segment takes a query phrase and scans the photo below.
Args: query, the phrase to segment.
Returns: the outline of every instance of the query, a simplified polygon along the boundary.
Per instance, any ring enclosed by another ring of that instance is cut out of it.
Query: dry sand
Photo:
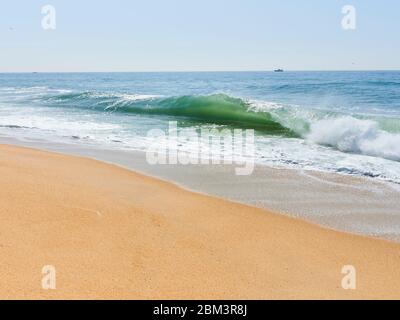
[[[93,160],[3,145],[0,149],[0,298],[17,299],[107,299],[275,299],[316,298],[320,299],[375,298],[400,298],[400,244],[333,231],[302,221],[259,209],[189,192],[172,184]],[[354,265],[357,271],[357,290],[344,290],[341,286],[343,265]],[[51,264],[56,268],[56,290],[43,290],[42,285],[42,267]]]

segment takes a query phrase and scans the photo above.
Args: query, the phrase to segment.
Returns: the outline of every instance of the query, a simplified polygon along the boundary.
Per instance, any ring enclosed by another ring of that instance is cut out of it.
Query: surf
[[[343,113],[282,104],[265,101],[248,100],[221,93],[206,95],[190,95],[166,97],[157,95],[97,92],[87,92],[71,92],[47,96],[41,100],[48,105],[72,108],[89,109],[97,112],[127,114],[131,114],[148,117],[155,117],[167,120],[177,120],[181,126],[219,125],[235,128],[254,129],[258,134],[302,139],[306,142],[328,147],[346,153],[351,153],[381,158],[400,162],[400,119],[360,115],[356,116]]]
[[[321,120],[311,124],[310,131],[305,137],[307,140],[317,144],[329,146],[346,153],[353,153],[382,158],[395,161],[400,161],[400,134],[387,132],[379,128],[378,123],[371,120],[363,120],[348,116],[339,118]]]

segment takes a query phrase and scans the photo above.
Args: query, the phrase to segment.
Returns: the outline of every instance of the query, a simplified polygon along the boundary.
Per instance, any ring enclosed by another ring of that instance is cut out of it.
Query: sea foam
[[[361,120],[349,116],[338,118],[324,119],[311,124],[310,129],[310,133],[306,135],[306,140],[319,144],[331,146],[343,152],[357,153],[396,161],[400,161],[400,134],[386,132],[380,129],[377,122],[370,120]]]

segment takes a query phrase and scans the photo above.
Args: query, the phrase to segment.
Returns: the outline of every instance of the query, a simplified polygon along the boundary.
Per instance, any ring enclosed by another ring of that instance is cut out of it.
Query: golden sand
[[[259,209],[189,192],[174,185],[117,167],[92,160],[10,146],[0,146],[0,298],[55,299],[217,299],[372,298],[400,298],[400,244],[328,230],[312,224]],[[357,290],[343,290],[341,283],[344,276],[341,272],[344,265],[353,265],[357,272]],[[42,268],[47,265],[54,266],[56,271],[56,290],[42,289]]]

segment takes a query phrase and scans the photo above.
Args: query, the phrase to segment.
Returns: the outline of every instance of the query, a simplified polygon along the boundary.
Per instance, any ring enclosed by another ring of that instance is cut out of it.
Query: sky
[[[283,69],[288,70],[400,70],[400,1],[396,0],[323,0],[122,0],[45,0],[0,0],[0,72],[34,72],[173,71],[242,71]],[[342,8],[346,5],[352,5],[356,10],[356,28],[348,30],[342,29]],[[48,30],[42,29],[42,8],[46,5],[53,5],[56,13],[56,28]]]

